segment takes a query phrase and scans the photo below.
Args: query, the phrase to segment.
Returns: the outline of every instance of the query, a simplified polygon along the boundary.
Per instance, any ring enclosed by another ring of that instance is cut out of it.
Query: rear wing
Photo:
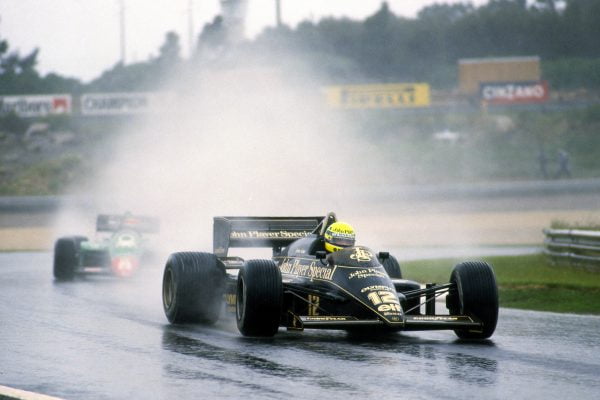
[[[213,253],[219,257],[227,257],[229,248],[238,247],[269,247],[273,248],[286,246],[298,239],[306,237],[314,232],[323,220],[325,216],[316,216],[312,217],[214,217],[213,242]]]
[[[115,232],[124,229],[130,229],[142,233],[158,233],[160,229],[160,223],[158,218],[145,216],[129,215],[115,215],[101,214],[97,216],[96,227],[97,232]]]

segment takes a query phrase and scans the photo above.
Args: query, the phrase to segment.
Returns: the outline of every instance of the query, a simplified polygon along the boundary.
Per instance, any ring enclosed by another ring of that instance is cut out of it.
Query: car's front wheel
[[[165,266],[163,277],[162,294],[163,306],[165,314],[171,323],[201,323],[212,324],[216,322],[220,315],[225,287],[225,271],[223,265],[214,254],[197,252],[181,252],[171,254]]]
[[[245,336],[256,336],[269,337],[274,335],[278,330],[282,311],[283,297],[283,286],[280,270],[274,262],[269,260],[249,260],[239,272],[237,284],[236,303],[236,318],[239,331]]]
[[[466,315],[474,317],[483,322],[480,330],[455,330],[456,335],[461,338],[470,339],[482,339],[489,338],[495,330],[497,323],[499,307],[497,285],[493,269],[487,262],[463,262],[455,266],[451,274],[450,282],[455,284],[454,288],[450,290],[446,300],[447,307],[451,315]]]
[[[402,274],[400,265],[398,261],[395,257],[390,254],[387,258],[382,259],[381,262],[389,277],[393,279],[402,279]]]

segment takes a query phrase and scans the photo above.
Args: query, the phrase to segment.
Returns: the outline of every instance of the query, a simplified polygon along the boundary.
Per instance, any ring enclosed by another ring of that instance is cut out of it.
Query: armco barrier
[[[546,237],[545,242],[545,253],[555,262],[565,262],[588,266],[600,267],[600,231],[560,229],[548,229],[544,231]]]

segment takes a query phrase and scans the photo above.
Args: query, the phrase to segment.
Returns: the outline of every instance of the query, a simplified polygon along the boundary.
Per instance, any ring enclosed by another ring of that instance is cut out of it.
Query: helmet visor
[[[355,244],[355,240],[354,235],[335,234],[333,237],[329,242],[334,245],[342,247],[350,247],[354,245]]]

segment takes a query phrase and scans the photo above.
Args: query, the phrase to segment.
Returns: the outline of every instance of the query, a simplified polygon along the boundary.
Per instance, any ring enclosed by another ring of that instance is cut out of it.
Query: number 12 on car
[[[368,299],[377,307],[377,310],[382,312],[387,311],[400,311],[401,309],[399,301],[397,297],[393,292],[389,291],[374,291],[367,295]]]

